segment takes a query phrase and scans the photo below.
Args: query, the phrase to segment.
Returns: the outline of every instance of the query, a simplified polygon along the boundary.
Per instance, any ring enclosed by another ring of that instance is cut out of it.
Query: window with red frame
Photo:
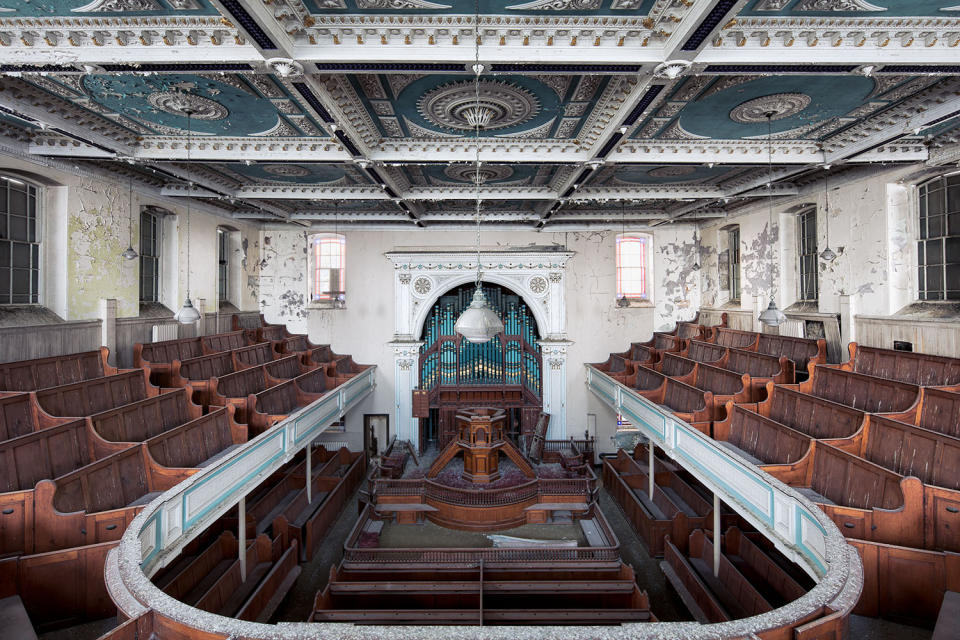
[[[650,300],[649,271],[649,264],[650,236],[637,234],[618,235],[616,243],[617,298],[645,300]]]
[[[345,236],[333,234],[324,234],[311,237],[311,247],[313,263],[313,284],[311,294],[312,301],[319,301],[336,300],[345,290]]]

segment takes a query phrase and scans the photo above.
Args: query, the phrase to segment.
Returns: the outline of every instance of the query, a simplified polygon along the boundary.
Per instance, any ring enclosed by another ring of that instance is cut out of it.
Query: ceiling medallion
[[[684,60],[670,60],[659,64],[654,70],[653,75],[657,78],[668,79],[672,80],[677,78],[684,74],[691,66],[691,62]]]
[[[151,105],[160,110],[174,115],[186,117],[188,112],[192,112],[192,118],[196,120],[220,120],[226,118],[229,114],[228,109],[216,101],[195,94],[178,91],[158,91],[150,94],[146,99]]]
[[[493,181],[500,181],[508,179],[514,174],[513,168],[507,165],[500,165],[484,164],[479,168],[480,184]],[[456,181],[474,183],[477,175],[477,168],[472,165],[450,165],[444,169],[444,174],[448,177]]]
[[[811,97],[803,93],[779,93],[755,98],[742,103],[731,110],[729,116],[733,121],[743,124],[754,124],[767,122],[769,113],[771,122],[795,115],[808,107],[812,101]]]
[[[487,129],[501,129],[519,125],[535,117],[540,111],[539,99],[526,89],[503,82],[484,80],[479,83],[480,100],[476,96],[474,83],[469,81],[455,82],[439,86],[425,93],[418,102],[418,110],[427,121],[442,128],[462,130]]]
[[[648,176],[656,178],[671,178],[685,176],[689,175],[695,172],[697,168],[690,166],[666,166],[652,169],[647,172]]]
[[[262,170],[266,173],[273,175],[287,177],[304,177],[309,175],[309,170],[303,167],[295,165],[278,164],[262,165]]]

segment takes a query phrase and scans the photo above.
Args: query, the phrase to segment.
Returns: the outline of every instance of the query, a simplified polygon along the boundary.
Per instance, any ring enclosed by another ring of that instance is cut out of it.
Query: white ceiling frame
[[[352,158],[338,141],[327,138],[224,137],[210,138],[194,138],[190,159],[220,162],[241,162],[256,156],[257,161],[286,162],[308,161],[347,162]],[[149,136],[143,138],[134,155],[138,160],[187,160],[186,136]]]
[[[324,200],[391,200],[390,196],[379,186],[368,186],[364,185],[348,186],[273,185],[245,185],[236,192],[237,197],[249,199],[276,199],[309,200],[313,199]]]

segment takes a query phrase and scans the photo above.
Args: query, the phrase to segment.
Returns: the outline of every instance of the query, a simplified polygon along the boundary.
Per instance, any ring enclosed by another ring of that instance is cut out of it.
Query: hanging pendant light
[[[481,287],[480,237],[481,221],[481,194],[480,189],[482,182],[479,143],[479,134],[481,126],[487,124],[479,118],[474,120],[475,136],[475,175],[474,179],[476,191],[475,205],[476,225],[476,256],[477,264],[476,287],[471,304],[462,312],[455,324],[455,331],[470,343],[486,343],[505,330],[499,316],[487,303]],[[473,67],[475,74],[475,112],[480,112],[481,106],[479,84],[483,67],[479,61],[479,7],[476,3],[474,31],[475,63]]]
[[[773,243],[771,243],[769,272],[770,276],[770,301],[768,307],[758,317],[760,322],[768,326],[778,326],[786,321],[786,315],[778,309],[774,298],[773,287],[774,282],[773,273]],[[773,175],[772,166],[772,122],[773,112],[767,112],[765,115],[768,121],[768,180],[767,184],[768,200],[769,228],[772,238],[773,228],[773,205],[772,182]]]
[[[132,248],[132,232],[134,220],[133,217],[133,202],[132,187],[133,177],[131,172],[129,183],[129,192],[128,196],[129,200],[128,204],[129,210],[129,243],[128,248],[120,255],[127,260],[133,260],[138,257],[138,253]]]
[[[617,303],[616,303],[619,308],[627,308],[630,306],[630,302],[628,298],[622,295],[622,292],[618,291]],[[622,238],[625,234],[625,210],[626,202],[625,200],[621,202],[621,232],[620,237]]]
[[[693,271],[699,271],[701,268],[699,261],[701,250],[699,230],[699,226],[695,224],[694,230],[695,248],[695,262],[692,268]]]
[[[193,182],[188,180],[188,192],[186,208],[187,230],[187,288],[185,302],[178,312],[175,314],[174,319],[181,324],[193,324],[200,320],[200,312],[194,307],[190,298],[190,241],[191,201],[193,190]],[[192,120],[193,110],[188,107],[182,111],[188,116],[187,161],[189,170],[192,141]]]
[[[826,262],[832,262],[838,255],[829,247],[829,208],[828,179],[829,173],[827,173],[824,178],[825,191],[824,196],[826,248],[820,253],[820,258]],[[829,166],[825,164],[825,169],[829,172]]]

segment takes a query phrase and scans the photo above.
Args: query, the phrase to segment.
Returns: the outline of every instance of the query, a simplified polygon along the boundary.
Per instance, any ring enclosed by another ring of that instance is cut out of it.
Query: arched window
[[[616,239],[616,258],[617,298],[631,301],[652,302],[652,236],[645,234],[619,234]]]
[[[40,238],[38,211],[39,187],[12,176],[0,174],[0,304],[39,304]]]
[[[310,302],[323,306],[328,303],[332,306],[345,300],[345,254],[346,250],[345,241],[345,236],[338,234],[323,233],[309,236],[308,254],[310,274]]]
[[[935,178],[919,186],[918,263],[918,296],[920,300],[960,300],[960,174]]]

